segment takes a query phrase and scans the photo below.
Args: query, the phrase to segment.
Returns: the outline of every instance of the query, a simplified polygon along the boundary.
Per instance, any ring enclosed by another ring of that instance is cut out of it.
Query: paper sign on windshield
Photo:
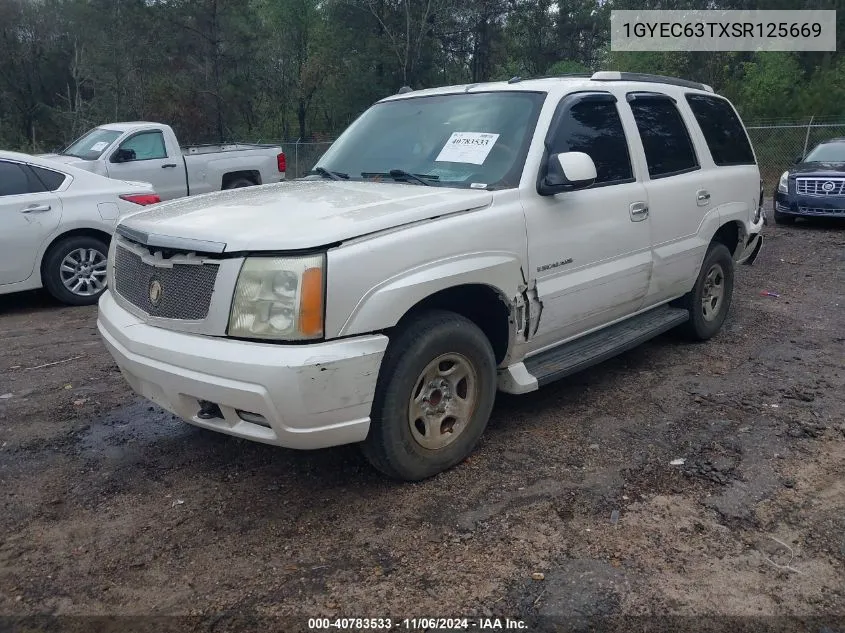
[[[106,142],[97,142],[91,146],[91,151],[101,151],[105,149],[108,145],[110,143]]]
[[[440,162],[446,162],[467,163],[479,165],[483,164],[498,139],[500,134],[463,132],[454,132],[446,143],[435,161]]]

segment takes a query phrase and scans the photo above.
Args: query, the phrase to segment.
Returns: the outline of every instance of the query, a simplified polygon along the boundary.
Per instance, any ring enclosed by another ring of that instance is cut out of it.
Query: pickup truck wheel
[[[71,305],[91,305],[96,303],[106,287],[106,270],[108,247],[104,241],[91,236],[74,236],[62,240],[53,245],[45,255],[42,267],[42,281],[48,292],[58,301]]]
[[[364,454],[375,468],[393,478],[412,481],[428,478],[461,462],[471,453],[487,425],[496,395],[496,362],[491,344],[482,331],[468,319],[450,312],[433,311],[411,321],[392,338],[382,363],[373,406],[369,433],[362,446]]]
[[[236,178],[229,182],[224,188],[225,190],[255,186],[254,182],[246,178]]]
[[[734,261],[727,247],[720,243],[714,242],[709,246],[693,290],[683,298],[682,305],[690,311],[690,320],[681,326],[681,330],[688,338],[701,341],[709,339],[719,332],[725,320],[731,304],[734,276]]]

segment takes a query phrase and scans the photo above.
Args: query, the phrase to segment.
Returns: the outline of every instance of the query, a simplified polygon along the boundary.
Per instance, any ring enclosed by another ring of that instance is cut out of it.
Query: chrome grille
[[[799,206],[798,209],[799,213],[807,215],[830,216],[845,216],[845,209],[811,207]]]
[[[798,194],[823,196],[832,195],[845,195],[845,179],[841,178],[796,178],[796,190]]]
[[[183,320],[201,320],[207,317],[219,266],[216,264],[175,264],[170,268],[158,267],[145,263],[139,255],[118,245],[115,252],[114,273],[116,291],[122,297],[150,316]],[[161,289],[157,305],[154,305],[150,297],[152,284],[156,279],[160,285]]]

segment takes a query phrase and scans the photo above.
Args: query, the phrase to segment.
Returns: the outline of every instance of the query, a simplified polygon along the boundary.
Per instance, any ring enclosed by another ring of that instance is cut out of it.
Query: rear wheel
[[[693,290],[683,297],[682,304],[690,313],[690,320],[681,326],[680,330],[688,337],[694,340],[706,340],[718,333],[724,323],[731,304],[734,279],[734,262],[729,250],[724,244],[716,242],[710,244]]]
[[[108,246],[103,240],[89,236],[73,236],[61,240],[51,247],[45,255],[42,267],[42,280],[45,287],[54,298],[69,305],[90,305],[96,303],[106,287],[106,270]]]
[[[225,190],[255,186],[254,182],[246,178],[235,178],[226,184],[224,188]]]
[[[370,431],[362,446],[365,455],[375,468],[393,478],[412,481],[428,478],[461,462],[471,453],[487,425],[496,394],[496,362],[491,344],[482,331],[471,321],[454,313],[437,311],[424,314],[405,325],[392,339],[382,363],[372,411]]]

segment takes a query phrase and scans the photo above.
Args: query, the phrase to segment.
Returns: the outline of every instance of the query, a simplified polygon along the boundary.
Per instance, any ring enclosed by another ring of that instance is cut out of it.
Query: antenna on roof
[[[515,76],[510,79],[509,79],[507,83],[510,84],[514,84],[519,82],[522,80],[520,76]]]
[[[407,86],[403,86],[399,89],[397,94],[405,94],[413,91],[412,87]]]

